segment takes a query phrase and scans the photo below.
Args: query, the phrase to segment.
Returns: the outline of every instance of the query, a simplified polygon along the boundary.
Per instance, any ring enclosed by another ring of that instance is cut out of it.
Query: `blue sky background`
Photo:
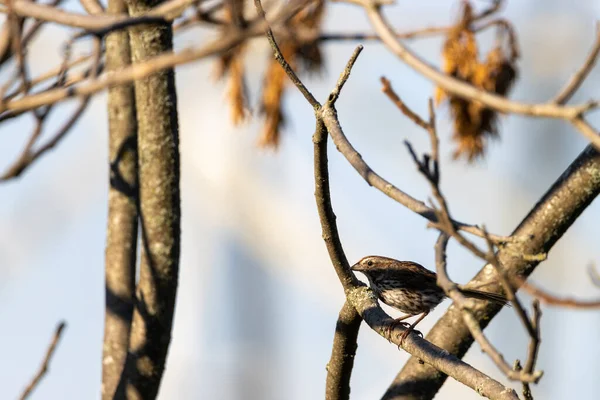
[[[180,285],[173,337],[160,399],[282,399],[321,399],[336,317],[344,297],[326,253],[314,203],[312,169],[312,109],[292,87],[284,99],[289,121],[278,153],[255,148],[259,118],[240,129],[230,125],[223,83],[213,83],[214,61],[208,60],[177,69],[182,160],[183,234]],[[21,179],[0,185],[0,383],[3,398],[16,398],[38,367],[57,322],[63,318],[69,323],[47,376],[33,395],[35,399],[99,399],[104,305],[103,270],[108,181],[106,95],[97,95],[83,119],[60,145],[28,170]],[[490,231],[507,235],[585,146],[585,140],[564,122],[510,116],[501,118],[501,140],[493,143],[485,160],[472,166],[452,161],[448,114],[442,109],[438,116],[441,140],[443,189],[457,220],[486,224]],[[429,151],[428,136],[405,119],[380,91],[379,77],[385,75],[408,104],[423,115],[434,87],[392,56],[378,43],[367,42],[338,103],[339,118],[349,139],[375,171],[420,200],[430,196],[428,185],[418,174],[402,143],[406,138],[420,151]],[[545,1],[509,1],[504,15],[515,23],[521,44],[520,77],[511,98],[538,103],[552,97],[586,56],[592,42],[600,8],[593,0],[573,2]],[[417,261],[432,268],[436,233],[426,229],[426,221],[366,185],[338,152],[330,150],[332,197],[345,250],[351,262],[370,253]],[[546,374],[533,393],[538,399],[592,398],[600,389],[596,371],[600,368],[600,347],[596,345],[600,313],[543,307],[540,367]],[[532,280],[553,292],[588,298],[599,295],[587,277],[586,266],[598,258],[597,229],[600,207],[595,201],[568,232],[534,274]],[[379,397],[409,356],[363,326],[352,381],[353,399],[373,399]],[[402,1],[388,12],[389,19],[400,31],[450,23],[459,7],[455,1],[429,0],[425,2]],[[527,337],[512,310],[506,309],[485,330],[510,362],[526,355]],[[304,81],[320,100],[327,96],[355,45],[350,43],[326,43],[326,73]],[[29,52],[33,75],[58,64],[65,31],[49,27]],[[0,157],[2,169],[15,158],[28,136],[33,118],[27,116],[0,126]],[[336,4],[329,8],[326,31],[371,31],[366,18],[358,7]],[[483,264],[453,243],[449,251],[449,270],[455,281],[466,282]],[[264,40],[254,40],[247,61],[249,86],[255,100],[269,51]],[[475,344],[465,360],[504,382],[500,373]],[[412,41],[410,45],[424,57],[438,64],[441,39]],[[440,399],[476,399],[478,395],[450,379],[439,394]],[[597,97],[600,74],[596,68],[574,101]],[[191,45],[208,36],[192,30],[177,40],[178,49]],[[445,302],[419,326],[425,333],[449,304]],[[70,104],[49,123],[57,128]],[[597,113],[589,119],[600,127]]]

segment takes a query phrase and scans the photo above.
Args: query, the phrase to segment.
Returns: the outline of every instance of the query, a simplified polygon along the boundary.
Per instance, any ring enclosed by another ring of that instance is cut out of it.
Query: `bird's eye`
[[[372,266],[373,265],[373,261],[371,260],[370,259],[367,263],[368,266]]]

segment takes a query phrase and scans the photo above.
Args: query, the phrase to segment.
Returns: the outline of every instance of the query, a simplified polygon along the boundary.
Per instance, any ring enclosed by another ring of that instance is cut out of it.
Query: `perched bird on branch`
[[[373,291],[382,302],[406,314],[406,315],[396,319],[395,324],[413,316],[420,315],[416,321],[408,327],[401,337],[400,344],[422,319],[447,297],[442,288],[437,285],[437,275],[417,263],[408,261],[400,261],[390,258],[379,256],[368,256],[363,258],[351,267],[352,270],[360,272],[366,276]],[[501,295],[467,288],[459,286],[459,290],[464,296],[481,300],[491,301],[503,305],[507,305],[507,299]],[[394,325],[389,328],[390,334]]]

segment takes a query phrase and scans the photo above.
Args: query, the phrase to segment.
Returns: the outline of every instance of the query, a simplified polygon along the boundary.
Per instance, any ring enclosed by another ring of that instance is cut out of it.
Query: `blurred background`
[[[172,343],[159,398],[164,399],[322,399],[336,318],[345,298],[325,251],[313,195],[312,140],[314,121],[311,108],[294,88],[289,88],[284,101],[289,118],[278,152],[256,148],[261,122],[257,117],[241,129],[231,127],[223,82],[214,82],[214,59],[177,68],[182,160],[183,232],[180,283]],[[108,183],[106,93],[97,96],[86,114],[60,146],[39,161],[20,178],[0,186],[0,385],[3,399],[16,398],[38,368],[58,320],[64,319],[69,323],[46,377],[33,395],[35,399],[99,399],[104,305],[104,250]],[[444,107],[438,112],[442,159],[442,186],[454,216],[463,222],[484,223],[491,232],[508,235],[587,143],[565,122],[510,116],[501,118],[501,140],[493,142],[484,161],[472,165],[451,161],[450,122]],[[413,196],[424,201],[430,196],[428,185],[416,170],[402,142],[407,139],[421,152],[430,150],[427,134],[408,121],[380,91],[379,76],[386,76],[409,106],[423,115],[434,87],[391,55],[380,43],[368,41],[337,104],[345,134],[373,169]],[[552,97],[586,57],[595,36],[600,4],[596,1],[509,1],[503,15],[515,24],[522,51],[520,75],[510,98],[540,103]],[[335,149],[330,147],[332,199],[344,248],[351,263],[370,253],[415,261],[433,269],[435,231],[426,229],[427,222],[368,186]],[[532,392],[537,399],[596,398],[600,385],[597,375],[600,365],[600,312],[543,307],[542,344],[538,365],[546,374]],[[598,225],[600,206],[596,201],[587,209],[531,277],[534,282],[554,293],[589,298],[600,294],[587,277],[586,266],[598,258]],[[409,356],[363,325],[352,380],[353,399],[378,399]],[[459,9],[459,1],[431,0],[422,2],[400,1],[386,13],[398,31],[451,24]],[[510,362],[526,356],[527,336],[512,309],[504,309],[485,331]],[[356,43],[325,43],[326,73],[303,79],[319,100],[327,97]],[[69,33],[49,24],[30,52],[33,75],[61,62],[60,45]],[[324,32],[372,31],[360,8],[334,3],[327,12]],[[2,170],[17,156],[34,121],[24,118],[1,125],[0,156]],[[270,52],[265,40],[254,40],[246,57],[251,98],[256,99]],[[458,282],[467,282],[483,264],[451,242],[448,258],[450,275]],[[465,360],[502,382],[509,383],[475,344]],[[442,37],[409,42],[424,57],[439,66]],[[449,379],[437,399],[476,399],[478,394]],[[597,97],[600,72],[597,67],[574,99],[574,103]],[[192,29],[176,41],[178,49],[198,44],[212,34]],[[450,303],[446,301],[419,325],[425,334]],[[492,34],[482,36],[482,48],[492,45]],[[79,11],[79,3],[69,2],[68,8]],[[598,128],[598,114],[589,119]],[[60,125],[60,115],[49,124]],[[488,2],[475,1],[480,8]]]

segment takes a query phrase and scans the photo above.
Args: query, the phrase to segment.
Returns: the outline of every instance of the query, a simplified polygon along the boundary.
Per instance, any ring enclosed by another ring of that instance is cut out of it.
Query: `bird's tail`
[[[508,299],[504,296],[496,293],[492,293],[473,289],[468,289],[463,287],[459,287],[462,294],[469,297],[481,300],[485,300],[494,302],[503,306],[510,306]]]

